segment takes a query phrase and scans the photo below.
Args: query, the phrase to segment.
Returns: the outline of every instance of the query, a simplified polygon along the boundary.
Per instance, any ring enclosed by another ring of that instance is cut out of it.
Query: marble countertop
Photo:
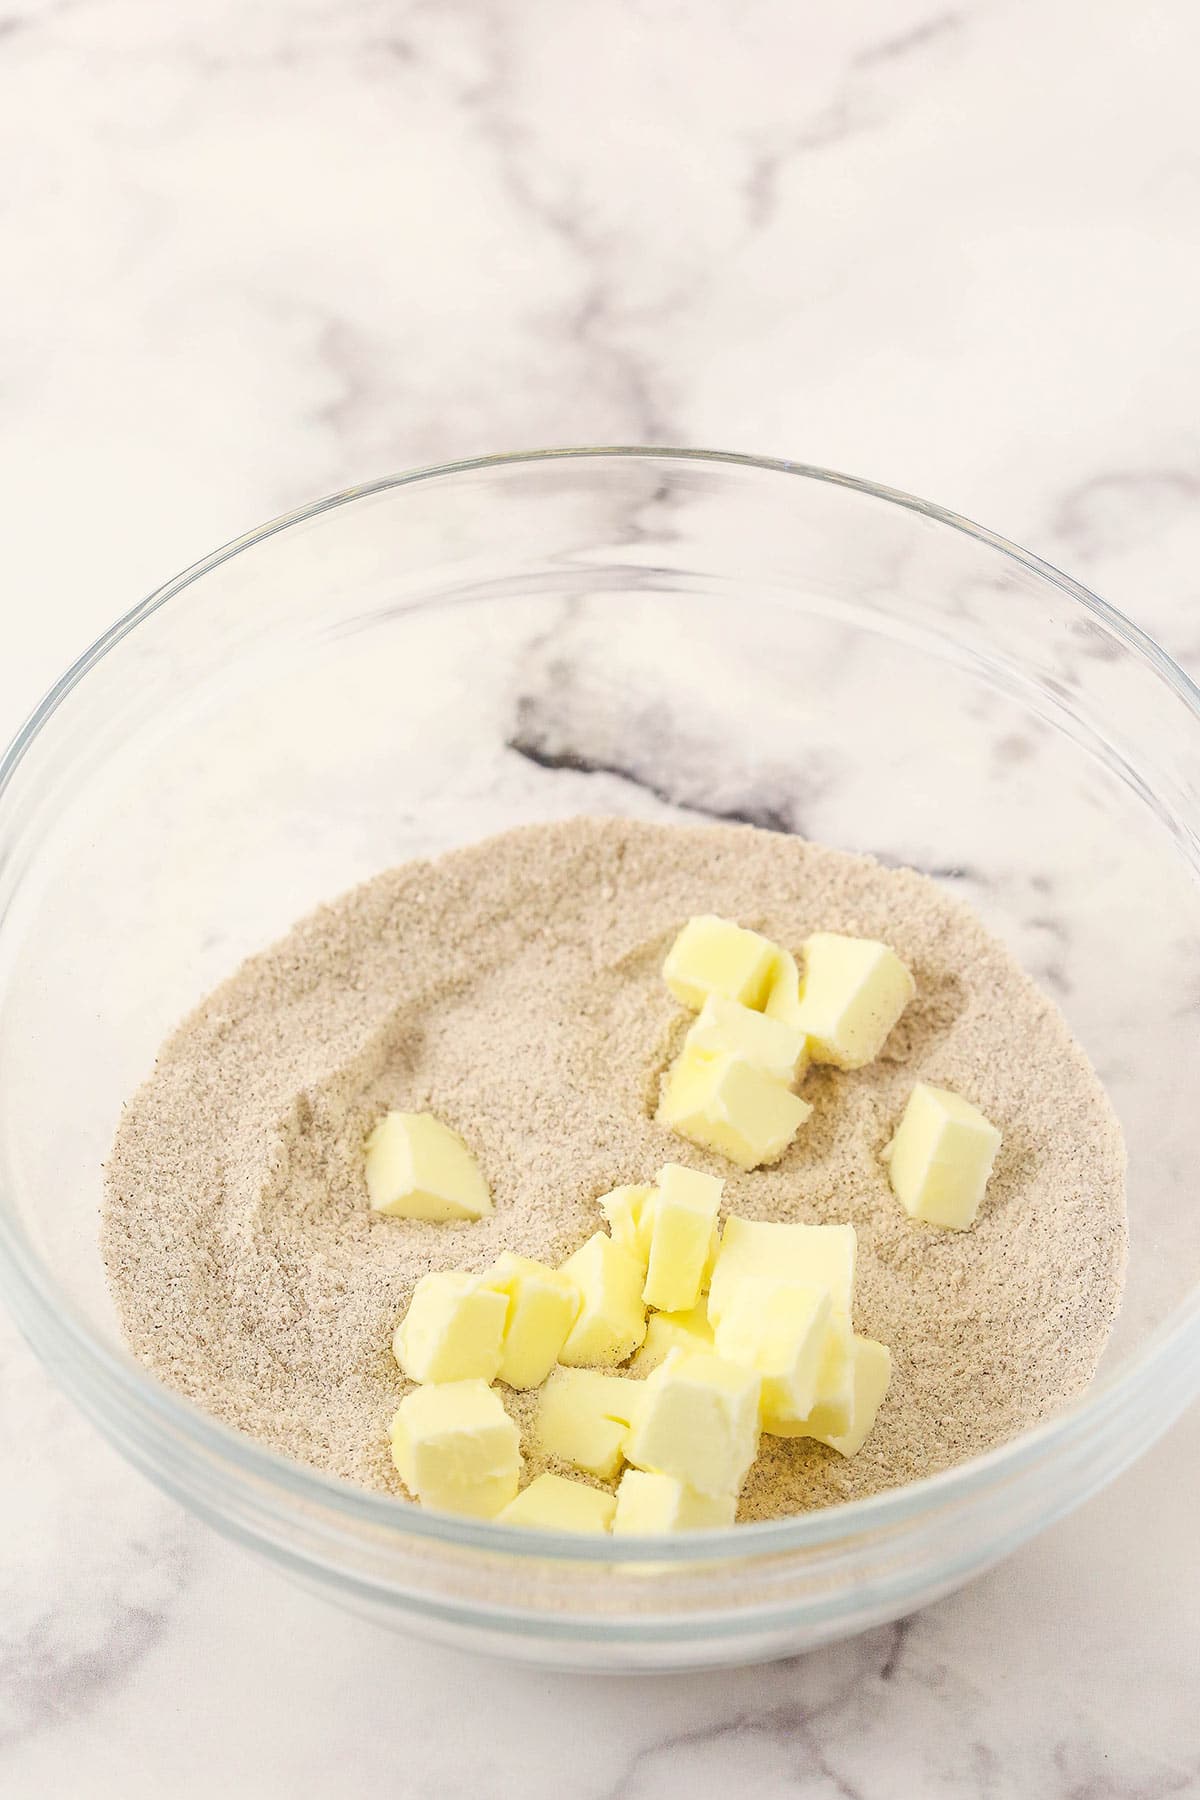
[[[1194,99],[1200,16],[1188,0],[1132,8],[1113,0],[894,0],[819,8],[784,0],[579,0],[225,0],[168,8],[147,0],[8,0],[0,11],[0,233],[7,264],[0,344],[0,466],[5,503],[0,730],[6,737],[67,660],[141,594],[214,545],[306,498],[391,469],[499,449],[593,441],[700,444],[798,457],[908,488],[976,517],[1066,567],[1123,607],[1200,674],[1200,144]],[[1200,1416],[1195,1411],[1118,1484],[967,1590],[898,1626],[770,1668],[684,1678],[591,1680],[508,1669],[388,1636],[310,1598],[215,1537],[117,1460],[0,1321],[0,1792],[14,1800],[159,1796],[556,1796],[567,1757],[580,1800],[719,1795],[1028,1800],[1200,1795],[1200,1560],[1195,1555]]]

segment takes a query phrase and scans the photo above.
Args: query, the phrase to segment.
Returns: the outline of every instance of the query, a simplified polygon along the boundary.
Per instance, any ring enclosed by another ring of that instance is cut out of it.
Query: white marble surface
[[[389,469],[500,448],[587,441],[703,443],[822,461],[918,491],[984,520],[1090,581],[1200,672],[1200,145],[1194,97],[1200,18],[1187,0],[1131,8],[1114,0],[797,6],[794,0],[582,0],[222,0],[175,8],[143,0],[9,0],[0,12],[0,236],[7,266],[0,343],[0,478],[5,499],[0,728],[6,734],[72,654],[144,591],[216,543],[307,497]],[[586,1800],[749,1789],[757,1795],[1082,1800],[1200,1794],[1200,1564],[1195,1555],[1200,1418],[1194,1413],[1115,1487],[968,1590],[899,1627],[775,1668],[681,1679],[592,1681],[508,1670],[396,1640],[323,1607],[227,1547],[116,1461],[0,1322],[0,1794],[114,1796],[557,1795],[566,1766]]]

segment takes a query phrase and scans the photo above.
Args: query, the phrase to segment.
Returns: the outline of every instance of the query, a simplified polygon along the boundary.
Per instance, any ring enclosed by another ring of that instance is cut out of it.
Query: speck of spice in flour
[[[1119,1127],[1097,1078],[1058,1013],[967,908],[922,876],[752,828],[581,819],[518,829],[458,852],[388,871],[312,915],[227,980],[177,1029],[123,1114],[107,1168],[102,1240],[108,1276],[131,1349],[158,1377],[216,1416],[292,1457],[366,1487],[403,1493],[388,1453],[389,1420],[408,1385],[390,1354],[391,1335],[418,1278],[432,1268],[482,1269],[504,1248],[556,1264],[603,1224],[595,1200],[615,1184],[650,1180],[665,1160],[680,1160],[726,1178],[724,1209],[758,1219],[853,1222],[860,1243],[855,1327],[891,1346],[893,1383],[866,1447],[851,1460],[811,1442],[767,1438],[744,1492],[740,1519],[775,1517],[887,1489],[985,1451],[1062,1406],[1091,1379],[1118,1306],[1125,1258],[1124,1156]],[[727,915],[796,949],[815,928],[882,938],[914,969],[918,992],[876,1063],[854,1074],[814,1068],[802,1089],[816,1110],[777,1167],[749,1173],[681,1142],[653,1119],[660,1079],[687,1022],[661,981],[661,962],[678,928],[700,911]],[[880,1154],[917,1078],[948,1086],[978,1104],[1003,1132],[1003,1147],[975,1229],[950,1233],[910,1221],[891,1194]],[[491,1183],[495,1214],[479,1223],[429,1224],[371,1214],[364,1189],[363,1138],[386,1108],[431,1111],[465,1136]],[[528,1475],[541,1468],[528,1437],[531,1398],[497,1388],[524,1429]]]

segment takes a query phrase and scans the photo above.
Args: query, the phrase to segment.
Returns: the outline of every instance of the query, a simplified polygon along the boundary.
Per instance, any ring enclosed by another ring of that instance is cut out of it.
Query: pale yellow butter
[[[914,1088],[893,1139],[883,1153],[893,1190],[910,1216],[945,1228],[966,1229],[974,1223],[1001,1143],[1001,1135],[979,1109],[949,1090],[919,1082]]]
[[[671,1476],[700,1493],[711,1496],[736,1495],[758,1451],[760,1379],[756,1373],[707,1352],[675,1351],[646,1379],[625,1447],[625,1459],[642,1470]]]
[[[643,1341],[646,1323],[642,1291],[644,1273],[641,1263],[602,1232],[596,1232],[560,1269],[580,1290],[582,1305],[560,1353],[560,1361],[571,1366],[610,1366],[624,1362]]]
[[[686,1037],[686,1044],[696,1050],[711,1053],[728,1053],[786,1084],[791,1084],[803,1074],[807,1064],[807,1041],[804,1032],[783,1020],[768,1016],[718,994],[710,994]]]
[[[417,1284],[406,1312],[392,1337],[395,1360],[410,1379],[420,1382],[454,1382],[475,1378],[491,1382],[500,1369],[508,1299],[489,1284],[488,1276],[441,1270],[422,1277]]]
[[[814,1225],[752,1221],[733,1215],[726,1220],[710,1288],[708,1314],[715,1327],[720,1323],[725,1307],[740,1282],[753,1277],[797,1283],[829,1291],[833,1313],[851,1317],[856,1255],[856,1234],[852,1225]]]
[[[474,1157],[458,1135],[430,1113],[416,1114],[389,1111],[377,1123],[366,1141],[365,1174],[371,1209],[389,1214],[434,1221],[477,1219],[493,1212],[488,1186]]]
[[[649,1259],[652,1223],[650,1209],[655,1191],[652,1185],[627,1185],[615,1188],[600,1198],[598,1203],[608,1225],[613,1240],[645,1269]]]
[[[648,1210],[650,1221],[650,1243],[643,1297],[647,1305],[669,1311],[685,1311],[696,1305],[715,1241],[718,1210],[724,1186],[723,1180],[669,1162],[662,1169]]]
[[[629,1427],[644,1387],[640,1381],[587,1369],[561,1368],[552,1373],[539,1393],[533,1429],[536,1442],[542,1452],[602,1479],[612,1479],[620,1468]]]
[[[808,1416],[817,1402],[819,1378],[831,1329],[832,1311],[829,1289],[789,1281],[752,1277],[739,1281],[727,1298],[714,1339],[718,1355],[757,1371],[762,1378],[761,1415],[763,1430],[772,1431],[777,1420],[791,1421]]]
[[[849,1315],[835,1311],[832,1317],[818,1374],[814,1402],[809,1412],[792,1414],[781,1406],[772,1412],[771,1434],[783,1436],[810,1436],[810,1419],[814,1416],[818,1419],[825,1434],[843,1434],[851,1431],[854,1415],[855,1380],[855,1337]]]
[[[481,1517],[492,1517],[515,1497],[522,1465],[518,1429],[493,1390],[480,1380],[419,1387],[401,1402],[392,1422],[391,1445],[394,1463],[407,1489],[425,1505]]]
[[[508,1304],[498,1372],[499,1379],[513,1388],[524,1390],[540,1387],[554,1367],[581,1305],[580,1291],[566,1275],[535,1261],[504,1251],[484,1279],[507,1297]]]
[[[858,1453],[874,1425],[879,1408],[885,1397],[891,1380],[891,1355],[887,1347],[867,1337],[855,1335],[852,1346],[852,1396],[849,1422],[843,1430],[836,1414],[826,1415],[819,1405],[809,1417],[807,1435],[824,1442],[842,1455],[848,1457]]]
[[[664,963],[663,977],[672,995],[685,1006],[699,1011],[708,995],[716,993],[756,1009],[765,1001],[776,954],[775,946],[759,934],[712,915],[701,915],[689,920],[677,937]]]
[[[721,1528],[734,1525],[738,1500],[734,1494],[708,1495],[697,1493],[672,1476],[627,1468],[617,1488],[612,1529],[614,1535],[649,1535],[688,1530]]]
[[[916,990],[912,974],[891,948],[876,941],[827,933],[816,933],[804,945],[804,971],[798,1014],[793,1022],[806,1032],[811,1059],[846,1069],[861,1068],[878,1056],[886,1039]]]
[[[863,1447],[890,1384],[891,1358],[887,1347],[865,1336],[849,1335],[841,1342],[832,1346],[816,1404],[806,1419],[787,1422],[777,1421],[769,1428],[774,1435],[813,1438],[831,1447],[845,1457],[853,1456]]]
[[[712,1349],[714,1341],[706,1306],[701,1300],[691,1309],[681,1312],[655,1311],[649,1314],[645,1339],[630,1365],[631,1373],[642,1376],[663,1362],[672,1349]]]
[[[584,1533],[607,1533],[612,1525],[616,1504],[614,1495],[586,1484],[550,1473],[544,1473],[538,1476],[509,1503],[498,1516],[498,1522],[533,1528]]]
[[[686,1045],[664,1080],[658,1117],[661,1122],[692,1143],[717,1152],[747,1171],[778,1160],[813,1108],[782,1083],[730,1053],[708,1053]]]
[[[765,1016],[795,1029],[801,1029],[800,993],[801,985],[798,966],[795,958],[786,949],[778,948],[764,1007]],[[806,1040],[805,1060],[808,1055]]]

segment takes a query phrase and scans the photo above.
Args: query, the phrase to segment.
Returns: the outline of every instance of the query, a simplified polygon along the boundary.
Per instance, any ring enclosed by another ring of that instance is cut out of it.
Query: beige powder
[[[680,827],[585,819],[518,830],[438,860],[389,871],[300,923],[282,942],[247,963],[182,1024],[124,1113],[108,1167],[102,1248],[130,1345],[155,1374],[217,1416],[292,1456],[364,1486],[401,1492],[388,1453],[388,1422],[407,1385],[389,1353],[392,1330],[419,1275],[434,1267],[484,1268],[502,1248],[557,1263],[602,1223],[595,1199],[616,1183],[649,1180],[664,1160],[681,1160],[725,1177],[725,1208],[758,1219],[854,1222],[859,1240],[856,1327],[892,1347],[894,1382],[866,1448],[851,1461],[815,1444],[765,1438],[739,1516],[764,1518],[867,1494],[933,1472],[997,1444],[1061,1406],[1091,1379],[1118,1304],[1125,1253],[1122,1139],[1101,1087],[1059,1015],[969,912],[922,876],[743,827]],[[653,1120],[659,1079],[688,1022],[660,981],[662,958],[680,925],[698,911],[728,915],[794,948],[815,928],[883,937],[913,967],[919,990],[876,1065],[853,1074],[814,1069],[803,1088],[816,1110],[778,1167],[746,1174],[681,1142]],[[891,1193],[879,1156],[918,1077],[948,1086],[974,1100],[1003,1131],[1003,1148],[976,1228],[960,1235],[909,1222]],[[433,1111],[467,1138],[491,1182],[496,1214],[476,1224],[426,1224],[371,1215],[363,1184],[363,1137],[385,1107]],[[531,1401],[498,1389],[525,1427]]]

